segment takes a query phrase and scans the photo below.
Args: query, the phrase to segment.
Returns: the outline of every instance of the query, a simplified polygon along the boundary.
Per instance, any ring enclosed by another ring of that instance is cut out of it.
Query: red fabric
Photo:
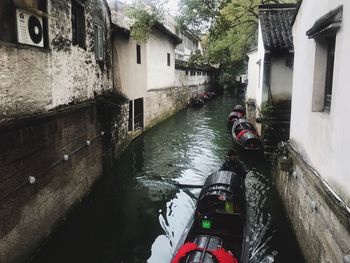
[[[237,140],[240,140],[238,139],[246,133],[250,131],[248,130],[243,130],[239,132],[236,137],[237,137]]]
[[[179,250],[176,255],[171,262],[172,263],[180,263],[180,260],[184,257],[190,252],[198,249],[198,246],[196,244],[188,242],[189,243],[185,243]]]
[[[243,130],[239,132],[236,137],[237,137],[237,140],[239,140],[239,138],[245,134],[245,133],[250,132],[255,135],[259,138],[259,136],[257,132],[256,131],[248,130]]]
[[[214,256],[215,256],[219,263],[238,263],[238,261],[236,257],[231,253],[228,252],[221,248],[217,250],[211,251]]]
[[[171,263],[180,263],[181,259],[183,258],[189,253],[193,251],[206,251],[210,253],[216,258],[219,263],[238,263],[238,261],[236,257],[231,253],[221,248],[222,249],[212,250],[206,250],[198,247],[196,244],[188,242],[183,245],[179,250],[176,255],[172,260]]]

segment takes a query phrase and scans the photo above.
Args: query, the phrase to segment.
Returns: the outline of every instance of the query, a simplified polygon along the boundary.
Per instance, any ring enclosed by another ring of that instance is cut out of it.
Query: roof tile
[[[262,35],[264,46],[266,50],[273,51],[290,51],[294,50],[293,43],[291,22],[292,22],[296,8],[296,4],[269,4],[265,5],[259,5],[259,17],[261,25]]]

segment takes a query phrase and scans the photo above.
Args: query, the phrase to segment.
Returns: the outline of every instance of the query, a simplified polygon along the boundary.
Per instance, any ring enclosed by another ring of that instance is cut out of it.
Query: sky
[[[169,13],[173,16],[176,16],[178,13],[179,4],[179,0],[163,0],[166,4],[166,8]],[[113,2],[115,1],[128,4],[131,4],[135,2],[135,0],[108,0],[108,2]]]

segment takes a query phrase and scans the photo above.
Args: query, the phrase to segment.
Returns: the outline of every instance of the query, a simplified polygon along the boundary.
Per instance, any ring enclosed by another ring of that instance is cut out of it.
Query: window
[[[133,100],[130,100],[129,103],[129,114],[128,127],[128,131],[133,131]]]
[[[13,1],[14,0],[1,0],[0,3],[0,21],[1,19],[0,28],[0,32],[1,32],[0,36],[0,40],[2,41],[11,42],[15,42],[16,40],[16,23],[15,18],[16,20],[15,11],[14,12],[15,8]]]
[[[326,70],[325,91],[324,106],[324,110],[329,112],[330,111],[331,103],[332,92],[333,80],[334,64],[335,52],[335,41],[336,39],[334,35],[333,37],[331,37],[327,38],[327,59]]]
[[[102,27],[96,24],[95,24],[94,28],[95,36],[95,56],[96,60],[104,61],[104,32]]]
[[[36,9],[46,13],[46,0],[19,1],[9,0],[0,0],[0,22],[1,20],[0,27],[0,41],[16,43],[18,41],[17,34],[16,12],[16,8],[26,10],[28,10],[28,13],[33,13],[38,16],[40,16],[35,13]],[[43,34],[44,46],[47,46],[48,41],[47,36],[47,19],[45,16],[41,16],[42,20],[43,28]],[[16,7],[14,2],[18,2],[21,6]]]
[[[167,53],[167,65],[170,66],[170,53]]]
[[[143,130],[144,126],[144,120],[143,122],[144,116],[144,111],[143,98],[139,98],[139,99],[134,100],[134,130],[139,129]]]
[[[136,46],[136,50],[137,64],[141,64],[141,46],[137,44]]]
[[[307,36],[316,42],[314,76],[312,106],[312,111],[319,112],[330,112],[331,108],[333,82],[334,64],[335,58],[336,36],[337,32],[341,25],[343,8],[340,6],[323,16],[315,22],[311,29],[306,32]]]
[[[83,48],[85,48],[85,15],[84,8],[81,4],[76,1],[72,0],[72,43],[73,45],[77,45]]]

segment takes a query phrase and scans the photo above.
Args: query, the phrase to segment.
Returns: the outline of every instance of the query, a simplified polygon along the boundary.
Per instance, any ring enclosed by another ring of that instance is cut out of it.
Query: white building
[[[303,0],[300,4],[293,26],[293,33],[295,53],[294,66],[292,108],[290,137],[291,141],[288,147],[290,157],[293,162],[293,176],[288,178],[280,172],[277,178],[280,191],[287,204],[287,209],[304,253],[308,262],[349,262],[350,244],[350,229],[349,225],[350,211],[350,167],[348,163],[349,157],[350,138],[347,132],[349,112],[346,104],[350,96],[350,91],[348,87],[350,62],[350,2],[343,0]]]
[[[175,46],[181,42],[181,39],[167,29],[164,25],[157,23],[152,29],[147,43],[139,43],[130,37],[130,31],[114,24],[114,39],[113,43],[114,51],[114,56],[115,86],[121,91],[128,96],[130,100],[129,115],[130,119],[129,126],[129,131],[133,131],[138,128],[143,128],[150,125],[153,120],[158,118],[162,113],[162,109],[163,103],[170,107],[166,97],[162,98],[156,96],[152,96],[152,91],[164,91],[169,89],[175,87]]]
[[[259,109],[264,102],[269,102],[274,104],[291,100],[292,82],[293,66],[292,68],[293,54],[293,45],[291,28],[291,24],[295,10],[295,4],[265,4],[259,6],[258,49],[247,53],[249,58],[248,67],[248,83],[246,99],[255,102]]]
[[[158,22],[153,27],[146,43],[139,43],[130,37],[130,19],[125,15],[126,5],[120,1],[108,1],[111,9],[113,23],[113,43],[114,83],[115,87],[129,97],[130,101],[129,110],[129,127],[130,135],[138,135],[134,131],[141,129],[148,128],[160,121],[170,116],[187,105],[190,98],[210,88],[212,75],[207,72],[211,69],[199,68],[190,68],[176,63],[176,58],[180,56],[184,60],[189,58],[193,51],[198,49],[199,38],[192,35],[186,31],[186,35],[176,31],[176,26],[175,21],[171,16],[167,15],[162,23]],[[177,47],[185,41],[182,52]]]
[[[182,39],[182,43],[177,46],[175,50],[176,58],[177,59],[183,61],[188,61],[191,55],[198,51],[202,53],[201,39],[189,30],[184,30],[176,29],[176,35],[177,35]]]
[[[247,86],[246,95],[245,99],[247,103],[256,103],[257,97],[257,90],[259,82],[259,78],[258,53],[258,49],[256,48],[247,52],[246,54],[248,58],[248,62],[247,77],[248,81]]]

